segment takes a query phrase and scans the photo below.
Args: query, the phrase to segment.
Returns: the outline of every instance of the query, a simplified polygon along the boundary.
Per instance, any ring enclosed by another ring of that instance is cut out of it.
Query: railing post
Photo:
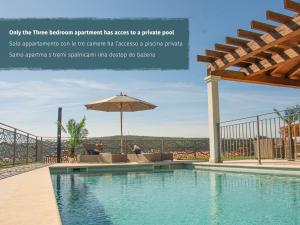
[[[40,147],[41,145],[40,150],[40,162],[44,163],[43,162],[43,139],[41,136],[40,141]]]
[[[60,106],[58,109],[58,120],[59,126],[57,128],[57,163],[61,163],[61,130],[62,114],[62,109]]]
[[[260,133],[259,124],[260,126],[259,121],[259,117],[258,115],[256,119],[257,133],[257,148],[258,160],[258,164],[261,165],[261,156],[260,141]]]
[[[288,124],[288,144],[289,152],[288,156],[289,154],[288,160],[291,161],[295,160],[295,151],[296,153],[294,146],[293,133],[292,128],[293,130],[293,126],[292,124]]]
[[[35,159],[36,163],[38,160],[38,154],[37,156],[38,152],[38,139],[36,136],[36,142],[35,151],[36,149]]]
[[[16,151],[16,139],[17,131],[18,130],[14,129],[14,136],[13,151],[13,167],[15,165]]]
[[[161,143],[161,153],[165,152],[164,151],[164,140],[162,136]]]
[[[26,164],[28,164],[29,150],[29,134],[27,134],[26,143]]]
[[[125,154],[127,154],[127,135],[125,135],[124,138],[124,146]]]

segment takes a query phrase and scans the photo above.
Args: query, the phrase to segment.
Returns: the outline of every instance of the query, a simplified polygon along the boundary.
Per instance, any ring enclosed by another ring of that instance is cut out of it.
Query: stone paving
[[[0,168],[0,180],[5,178],[20,174],[26,172],[43,167],[48,165],[49,164],[41,163],[32,163],[30,164],[22,165],[13,167],[5,168]]]

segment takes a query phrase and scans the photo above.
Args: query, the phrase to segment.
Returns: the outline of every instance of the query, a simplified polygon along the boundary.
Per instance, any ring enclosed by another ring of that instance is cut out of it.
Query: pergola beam
[[[219,71],[210,71],[211,75],[218,76],[222,77],[221,78],[221,79],[226,80],[242,82],[259,84],[263,84],[275,86],[289,87],[296,88],[300,88],[300,80],[293,80],[286,78],[275,77],[266,75],[254,76],[248,76],[244,74],[246,73],[235,71],[225,70],[221,70]]]

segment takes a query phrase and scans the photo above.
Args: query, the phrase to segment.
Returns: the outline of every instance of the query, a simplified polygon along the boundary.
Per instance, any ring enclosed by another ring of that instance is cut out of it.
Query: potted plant
[[[57,123],[60,127],[63,132],[69,135],[67,142],[70,145],[71,149],[69,156],[69,162],[74,162],[75,160],[75,150],[76,146],[80,145],[87,136],[88,134],[88,130],[85,128],[86,124],[86,118],[84,117],[78,122],[77,123],[75,119],[70,119],[67,123],[65,128],[61,123]]]

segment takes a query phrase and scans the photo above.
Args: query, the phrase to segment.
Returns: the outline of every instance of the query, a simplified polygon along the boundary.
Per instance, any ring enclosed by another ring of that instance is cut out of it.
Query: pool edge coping
[[[37,224],[36,220],[32,221],[28,220],[28,217],[33,217],[40,216],[42,222],[37,223],[40,225],[45,224],[62,225],[61,218],[52,182],[51,175],[51,168],[56,168],[61,169],[65,168],[88,167],[104,167],[109,168],[120,167],[124,168],[125,167],[151,165],[181,165],[192,166],[192,169],[219,171],[227,172],[259,174],[285,175],[300,176],[300,167],[290,167],[266,165],[261,165],[219,164],[215,164],[206,162],[192,161],[183,161],[170,161],[154,163],[137,163],[101,164],[66,164],[55,164],[47,166],[31,171],[26,172],[15,176],[3,179],[0,183],[1,190],[4,190],[1,186],[5,183],[10,183],[14,181],[15,183],[26,180],[25,178],[32,176],[36,178],[33,182],[39,184],[40,182],[41,174],[47,180],[49,186],[44,191],[47,195],[51,202],[56,204],[52,205],[52,210],[51,212],[54,218],[55,217],[57,222],[53,223],[49,223],[48,221],[44,221],[45,219],[42,215],[38,215],[28,209],[28,214],[26,218],[27,223],[22,223],[27,225]],[[7,224],[21,224],[18,218],[14,220],[5,221],[0,217],[0,221],[8,222]],[[7,214],[7,207],[3,208],[5,209],[0,210],[0,213]],[[11,195],[10,197],[12,201],[16,201],[16,195]],[[28,207],[28,202],[23,202],[24,206],[22,207]],[[34,199],[38,201],[33,203],[37,204],[41,204],[39,199]],[[29,195],[25,195],[26,198],[32,198],[34,197]],[[12,208],[8,210],[14,211],[13,214],[17,210]],[[18,189],[17,183],[15,188]],[[43,210],[43,206],[41,206],[41,210]],[[37,173],[43,171],[40,175],[40,173]],[[282,170],[285,173],[281,173]]]
[[[1,203],[6,206],[0,209],[0,224],[15,225],[23,224],[21,225],[62,225],[60,214],[50,174],[49,165],[41,168],[33,170],[0,180],[0,188],[1,192],[0,199]]]

